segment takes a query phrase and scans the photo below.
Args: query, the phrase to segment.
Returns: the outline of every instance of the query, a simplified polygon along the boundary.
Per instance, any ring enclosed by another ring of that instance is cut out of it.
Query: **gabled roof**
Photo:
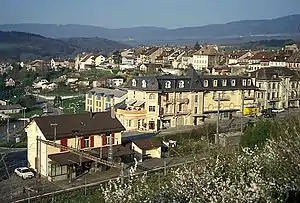
[[[116,97],[121,97],[127,94],[127,91],[125,90],[116,89],[102,88],[96,88],[98,87],[91,89],[91,90],[87,92],[90,93],[98,95],[98,94],[103,95],[112,95]]]
[[[40,129],[47,140],[54,140],[54,126],[51,126],[51,124],[57,124],[56,130],[57,134],[57,139],[75,137],[75,133],[78,136],[86,136],[103,134],[105,133],[120,132],[126,129],[124,127],[117,118],[112,118],[110,112],[97,112],[95,113],[86,113],[66,115],[58,115],[39,117],[33,119],[36,123]]]
[[[140,139],[132,141],[135,145],[137,145],[140,149],[145,150],[155,149],[161,146],[161,142],[158,141],[153,139]]]
[[[205,55],[212,56],[219,55],[219,52],[214,48],[210,46],[204,46],[206,47],[202,47],[201,49],[194,53],[194,55]]]

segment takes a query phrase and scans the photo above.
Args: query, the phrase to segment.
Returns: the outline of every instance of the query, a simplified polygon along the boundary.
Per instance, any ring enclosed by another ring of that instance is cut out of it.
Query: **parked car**
[[[286,110],[284,109],[271,108],[271,111],[275,113],[285,112],[284,111]]]
[[[14,171],[16,174],[17,175],[21,177],[23,179],[30,179],[34,177],[34,174],[29,168],[25,167],[18,167],[20,168],[16,168]]]

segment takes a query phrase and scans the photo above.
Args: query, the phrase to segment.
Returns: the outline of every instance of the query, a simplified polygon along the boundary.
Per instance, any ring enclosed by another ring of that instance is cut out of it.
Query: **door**
[[[155,128],[155,121],[149,121],[149,128],[150,130],[154,130]]]

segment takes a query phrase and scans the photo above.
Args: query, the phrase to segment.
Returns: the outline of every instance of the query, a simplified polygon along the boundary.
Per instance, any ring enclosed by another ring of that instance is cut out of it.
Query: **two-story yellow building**
[[[218,111],[221,118],[231,118],[239,112],[242,112],[242,102],[246,105],[254,103],[255,90],[257,89],[254,85],[251,78],[242,76],[212,75],[200,75],[192,68],[187,70],[186,75],[182,76],[169,75],[157,76],[143,76],[133,77],[125,86],[128,90],[126,105],[122,108],[118,108],[116,114],[119,119],[127,130],[152,130],[154,131],[170,127],[176,127],[186,125],[198,125],[205,119],[215,119]]]
[[[134,152],[128,147],[121,146],[121,132],[126,130],[114,114],[114,110],[109,112],[85,113],[81,114],[49,116],[35,118],[30,122],[26,128],[28,145],[27,149],[28,163],[29,167],[33,168],[36,172],[52,181],[66,179],[72,179],[88,170],[95,169],[104,169],[103,165],[110,167],[118,167],[118,163],[125,157],[131,156]]]
[[[100,112],[109,110],[111,107],[122,102],[126,100],[127,96],[127,91],[125,90],[118,89],[98,88],[94,88],[92,89],[86,93],[85,100],[85,110],[87,111]]]

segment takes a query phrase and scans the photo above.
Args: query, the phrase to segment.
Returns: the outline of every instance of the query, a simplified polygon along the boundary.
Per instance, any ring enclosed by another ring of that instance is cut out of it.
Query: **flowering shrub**
[[[221,150],[222,154],[204,161],[197,160],[191,165],[179,167],[168,172],[166,176],[159,174],[155,174],[131,177],[122,184],[120,180],[110,182],[94,193],[95,199],[101,200],[110,203],[125,203],[129,202],[138,203],[159,203],[176,202],[185,203],[208,202],[220,202],[224,203],[241,202],[285,202],[288,191],[300,191],[300,120],[294,120],[291,122],[282,122],[272,128],[274,130],[264,146],[247,148],[246,146],[238,152],[226,154]]]

